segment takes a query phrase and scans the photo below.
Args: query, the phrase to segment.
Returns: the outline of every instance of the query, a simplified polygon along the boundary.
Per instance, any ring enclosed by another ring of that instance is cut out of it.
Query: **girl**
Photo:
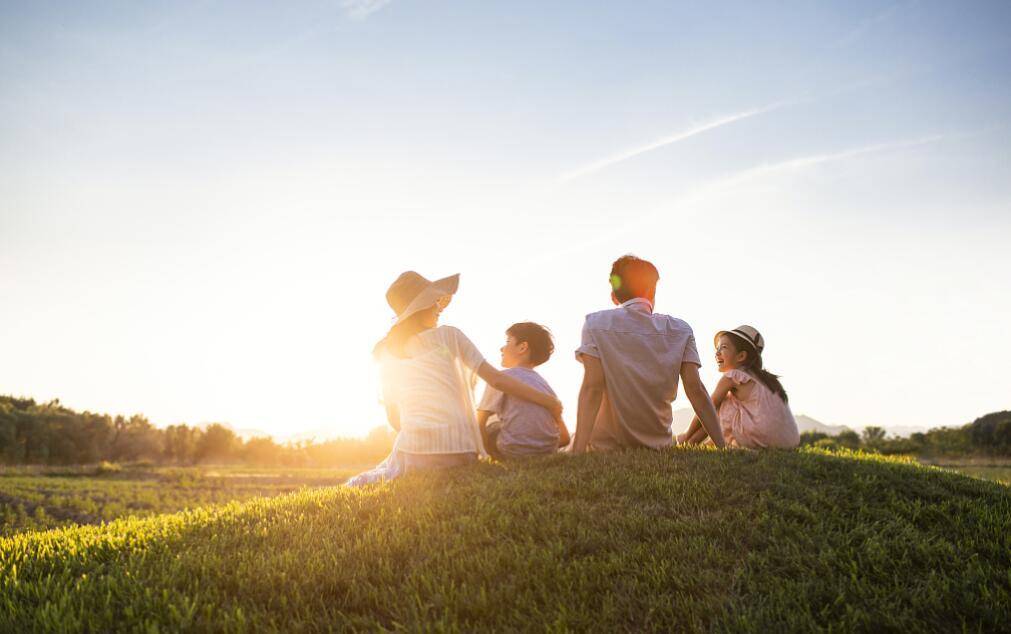
[[[723,374],[712,395],[713,402],[718,411],[722,430],[728,446],[752,448],[796,448],[799,444],[799,434],[796,422],[789,407],[787,395],[777,376],[764,369],[761,356],[764,346],[764,339],[756,329],[743,324],[735,330],[718,332],[714,339],[716,350],[715,355],[719,369]],[[697,416],[684,434],[678,436],[679,443],[698,444],[706,439],[706,434]]]
[[[376,345],[374,353],[381,367],[383,398],[389,423],[399,431],[391,455],[375,469],[351,478],[346,484],[356,486],[394,478],[409,471],[449,467],[475,462],[483,446],[475,412],[473,389],[478,376],[494,389],[547,408],[556,419],[561,419],[561,404],[557,399],[497,370],[487,363],[471,341],[459,330],[450,326],[438,326],[439,317],[458,288],[459,274],[432,282],[412,271],[401,274],[386,293],[387,301],[396,314],[396,321],[385,338]]]

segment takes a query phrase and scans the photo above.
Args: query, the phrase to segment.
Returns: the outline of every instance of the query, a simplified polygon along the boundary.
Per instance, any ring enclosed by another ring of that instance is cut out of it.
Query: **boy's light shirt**
[[[488,385],[477,409],[495,413],[502,420],[502,427],[497,439],[498,449],[507,456],[538,455],[554,453],[558,448],[559,432],[554,418],[545,408],[521,399],[508,396]],[[555,395],[549,384],[532,368],[515,367],[502,371],[540,391]]]

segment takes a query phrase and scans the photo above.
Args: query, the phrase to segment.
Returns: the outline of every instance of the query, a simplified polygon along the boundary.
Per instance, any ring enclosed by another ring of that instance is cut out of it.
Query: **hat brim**
[[[417,312],[429,308],[437,303],[439,299],[447,295],[453,295],[457,292],[460,274],[455,274],[432,282],[413,299],[403,311],[396,316],[395,325],[400,323]]]
[[[735,329],[733,330],[717,332],[714,337],[714,346],[718,346],[718,341],[721,335],[733,334],[747,343],[757,354],[762,355],[762,350],[744,333]]]

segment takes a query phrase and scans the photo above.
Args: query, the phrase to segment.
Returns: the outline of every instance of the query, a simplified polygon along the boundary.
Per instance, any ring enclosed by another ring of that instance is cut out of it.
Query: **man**
[[[653,312],[658,272],[651,262],[627,254],[614,262],[611,272],[612,301],[618,307],[587,315],[576,357],[584,365],[584,377],[579,396],[576,430],[572,448],[573,453],[629,447],[662,448],[672,446],[672,403],[677,393],[679,377],[696,414],[717,447],[724,447],[724,441],[715,408],[699,376],[700,361],[692,330],[688,324],[670,316]]]

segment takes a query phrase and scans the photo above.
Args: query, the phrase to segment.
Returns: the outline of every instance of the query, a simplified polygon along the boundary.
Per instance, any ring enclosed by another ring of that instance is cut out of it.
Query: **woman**
[[[499,371],[487,363],[471,341],[458,328],[438,325],[439,317],[457,291],[459,274],[432,282],[411,270],[399,276],[386,293],[387,301],[396,314],[396,321],[385,338],[376,345],[374,354],[381,366],[383,398],[389,423],[399,431],[391,455],[376,468],[350,479],[346,484],[353,486],[391,479],[410,471],[455,466],[475,462],[482,450],[482,441],[475,413],[473,390],[477,376],[499,391],[544,407],[560,420],[562,407],[557,399]]]

